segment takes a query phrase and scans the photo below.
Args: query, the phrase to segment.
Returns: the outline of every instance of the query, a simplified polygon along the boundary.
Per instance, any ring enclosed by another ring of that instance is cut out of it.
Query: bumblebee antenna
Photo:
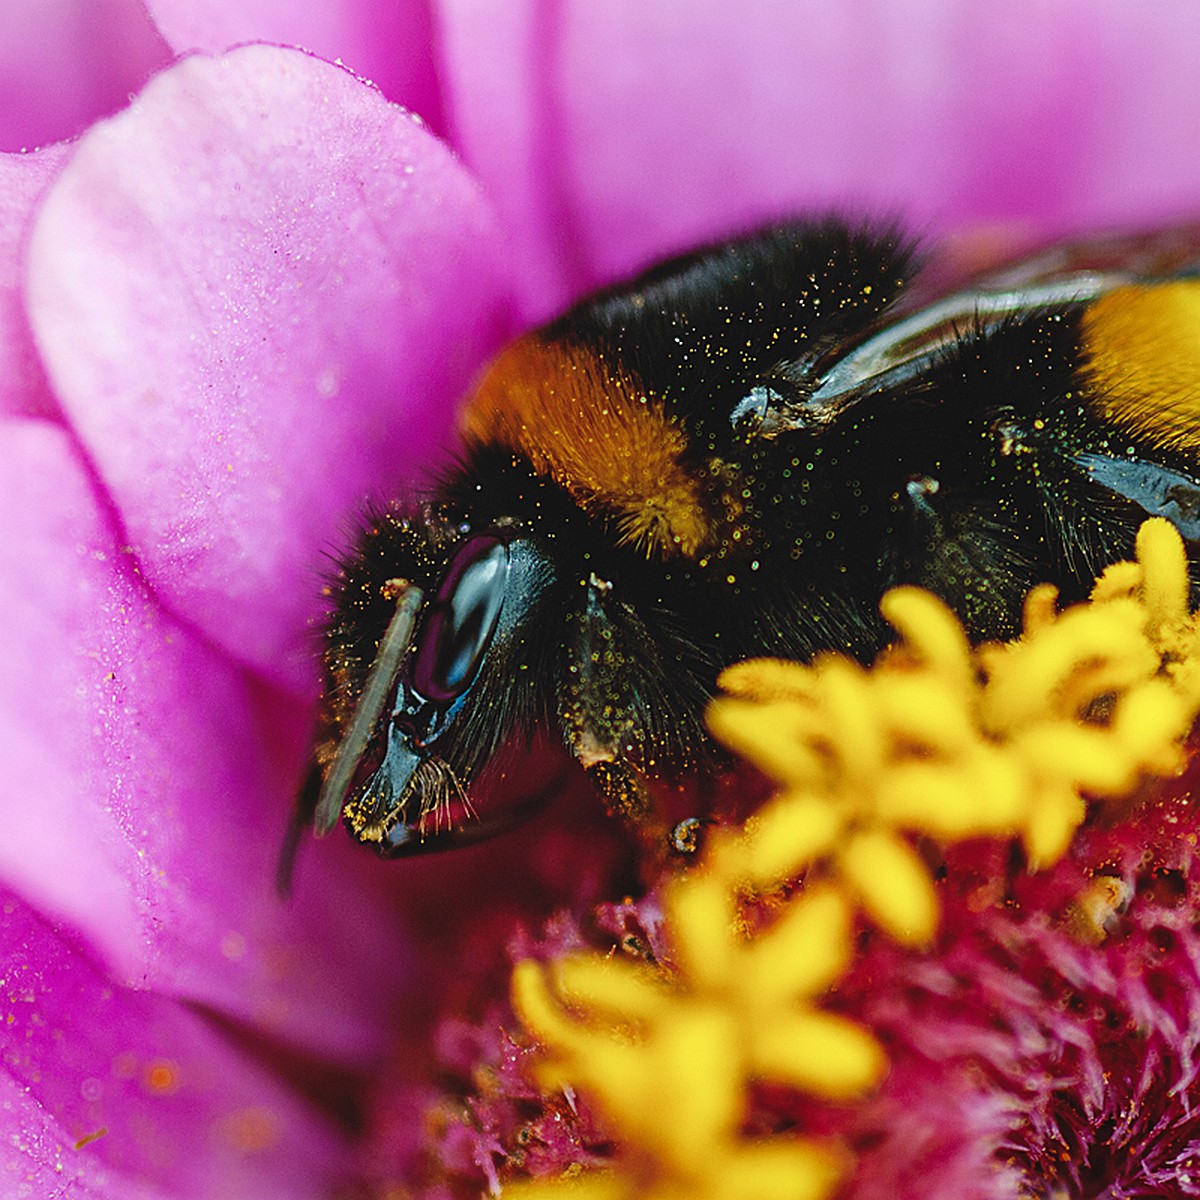
[[[314,831],[317,836],[324,836],[336,825],[344,806],[346,794],[388,699],[398,669],[409,647],[423,595],[421,588],[404,581],[397,581],[396,585],[400,590],[397,606],[381,642],[350,724],[321,787],[314,815]]]

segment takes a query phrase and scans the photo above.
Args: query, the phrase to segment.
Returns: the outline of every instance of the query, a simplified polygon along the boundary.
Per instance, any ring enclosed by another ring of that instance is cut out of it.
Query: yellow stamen
[[[1189,612],[1187,564],[1179,535],[1164,521],[1150,521],[1138,533],[1138,562],[1114,565],[1097,582],[1090,603],[1059,612],[1054,588],[1035,588],[1024,605],[1024,636],[1015,643],[971,648],[957,619],[935,597],[906,587],[886,596],[881,608],[902,639],[870,669],[828,654],[807,665],[768,660],[738,664],[724,672],[708,717],[712,733],[779,783],[782,789],[741,829],[716,829],[697,865],[665,886],[662,909],[672,960],[665,967],[585,953],[548,965],[518,963],[513,982],[513,1006],[543,1049],[538,1077],[546,1088],[569,1084],[589,1096],[618,1146],[612,1170],[504,1188],[508,1200],[576,1196],[591,1200],[825,1200],[850,1166],[844,1148],[791,1134],[752,1140],[741,1134],[751,1085],[766,1081],[848,1103],[878,1084],[888,1065],[872,1031],[822,1006],[852,963],[856,921],[864,918],[904,945],[927,946],[938,935],[938,894],[927,863],[929,845],[982,837],[1021,840],[1032,869],[1052,864],[1065,853],[1091,802],[1125,800],[1148,778],[1181,770],[1181,744],[1200,709],[1200,622]],[[1099,878],[1068,917],[1082,938],[1098,939],[1124,893],[1122,881]]]

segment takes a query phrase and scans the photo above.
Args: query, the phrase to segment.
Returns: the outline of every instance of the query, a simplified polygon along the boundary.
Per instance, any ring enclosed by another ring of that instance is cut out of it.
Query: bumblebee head
[[[316,755],[324,777],[316,815],[318,833],[333,827],[341,813],[352,836],[388,857],[429,849],[433,843],[487,836],[524,815],[511,806],[477,816],[466,791],[480,765],[491,762],[516,732],[531,732],[540,706],[533,682],[537,677],[537,613],[554,576],[549,563],[531,540],[503,527],[476,532],[427,511],[419,520],[387,514],[372,521],[340,581],[337,610],[326,634],[326,735]]]

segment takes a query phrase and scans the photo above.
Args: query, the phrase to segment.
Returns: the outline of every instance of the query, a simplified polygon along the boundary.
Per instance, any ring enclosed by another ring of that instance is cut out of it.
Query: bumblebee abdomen
[[[1082,318],[1082,348],[1084,373],[1102,409],[1097,415],[1140,437],[1169,450],[1182,451],[1194,460],[1200,457],[1200,280],[1189,278],[1159,283],[1119,287],[1094,300]]]

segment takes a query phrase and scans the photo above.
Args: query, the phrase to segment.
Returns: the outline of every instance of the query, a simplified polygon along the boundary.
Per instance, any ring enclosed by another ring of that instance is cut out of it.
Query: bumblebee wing
[[[1129,459],[1089,452],[1072,455],[1073,460],[1086,471],[1093,482],[1135,504],[1149,516],[1161,516],[1171,521],[1185,539],[1200,542],[1200,472],[1186,474],[1159,462],[1141,459]]]
[[[1127,389],[1111,387],[1131,351],[1137,351],[1141,376],[1151,375],[1145,360],[1153,357],[1158,373],[1167,364],[1182,363],[1182,370],[1152,381],[1149,388],[1177,420],[1182,394],[1190,393],[1197,373],[1192,364],[1191,331],[1198,328],[1194,305],[1200,273],[1200,224],[1151,233],[1103,237],[1052,246],[1016,263],[992,271],[912,311],[902,300],[888,320],[856,343],[818,360],[810,370],[811,391],[789,401],[762,388],[753,389],[730,416],[736,422],[750,420],[752,434],[772,436],[786,429],[821,427],[859,399],[901,386],[929,371],[967,331],[985,336],[1005,324],[1050,311],[1085,306],[1085,364],[1100,363],[1105,393],[1119,394]],[[1172,437],[1197,442],[1189,429],[1174,431]]]
[[[1113,273],[1082,272],[1056,280],[1014,288],[994,289],[978,288],[953,294],[885,327],[817,375],[816,387],[804,405],[806,421],[828,420],[854,399],[899,387],[924,373],[962,337],[965,330],[984,335],[998,327],[1030,315],[1091,301],[1128,281]]]
[[[1044,284],[1078,273],[1114,274],[1137,280],[1159,280],[1196,273],[1200,266],[1200,222],[1141,232],[1109,234],[1051,244],[1017,260],[975,274],[975,283],[990,288],[1019,288]]]
[[[761,410],[758,437],[795,430],[779,443],[779,453],[809,454],[814,464],[807,511],[846,513],[865,496],[874,496],[873,519],[886,529],[884,552],[858,566],[868,576],[877,566],[883,587],[913,581],[945,598],[982,637],[1015,630],[1016,600],[1034,583],[1051,578],[1076,597],[1104,565],[1130,555],[1137,526],[1148,514],[1169,518],[1186,538],[1200,541],[1200,279],[1190,250],[1145,252],[1129,266],[1116,255],[1065,253],[1050,272],[1027,264],[989,276],[929,304],[885,317],[865,338],[822,365],[806,398]],[[1143,273],[1169,267],[1164,277]]]

